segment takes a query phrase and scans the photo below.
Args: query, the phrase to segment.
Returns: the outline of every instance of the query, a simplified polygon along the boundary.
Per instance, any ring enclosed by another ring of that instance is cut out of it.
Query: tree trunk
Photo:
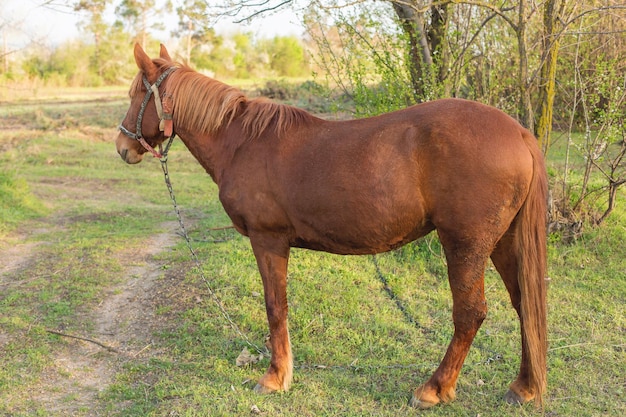
[[[521,123],[530,130],[534,132],[534,121],[531,97],[529,86],[528,59],[526,36],[527,21],[526,14],[526,0],[519,0],[519,12],[517,28],[518,48],[519,57],[518,80],[519,103],[518,106],[518,116]]]
[[[433,60],[438,69],[437,74],[437,83],[441,85],[447,76],[450,58],[449,49],[444,46],[447,39],[448,27],[448,19],[449,1],[438,5],[431,6],[431,26],[428,32],[428,38],[430,42],[431,53],[435,56]]]
[[[601,217],[596,220],[596,225],[601,224],[612,212],[615,207],[616,200],[617,196],[617,191],[620,186],[624,184],[624,181],[618,182],[610,181],[609,188],[607,209],[605,211],[601,216]]]
[[[560,20],[564,5],[564,1],[560,1],[559,9],[555,10],[558,0],[549,0],[544,4],[543,29],[543,48],[544,60],[541,70],[541,75],[539,89],[539,118],[535,133],[538,139],[539,145],[546,155],[550,146],[550,139],[552,128],[554,96],[555,98],[556,78],[557,61],[560,42],[557,32],[557,26]]]
[[[392,2],[395,11],[400,21],[401,27],[409,39],[409,70],[414,94],[414,98],[417,102],[424,101],[427,96],[431,82],[433,62],[425,28],[424,16],[416,11],[417,3],[413,7],[405,2]]]

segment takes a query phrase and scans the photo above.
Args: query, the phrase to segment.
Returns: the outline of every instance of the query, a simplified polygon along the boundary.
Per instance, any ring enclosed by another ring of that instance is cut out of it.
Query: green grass
[[[40,216],[46,213],[46,210],[38,199],[32,195],[27,182],[22,179],[17,178],[12,172],[0,172],[0,236],[21,223],[26,220]]]
[[[0,177],[2,204],[23,214],[3,215],[0,250],[23,244],[35,248],[27,266],[0,274],[0,415],[66,415],[68,406],[73,415],[144,416],[213,416],[252,415],[253,405],[265,416],[393,416],[419,413],[407,406],[411,391],[432,373],[443,355],[452,333],[451,301],[441,248],[434,235],[375,259],[414,323],[407,319],[383,290],[372,257],[346,257],[293,249],[289,272],[290,329],[296,368],[290,392],[257,397],[251,390],[268,365],[268,359],[244,368],[235,367],[235,360],[247,343],[226,321],[210,296],[207,285],[215,292],[238,327],[253,342],[261,346],[267,333],[261,283],[248,241],[232,230],[211,231],[230,223],[217,200],[217,188],[178,141],[171,152],[169,166],[173,184],[207,280],[202,279],[182,242],[149,258],[158,265],[158,289],[150,307],[154,317],[145,352],[137,356],[98,352],[91,359],[111,365],[114,373],[89,404],[71,407],[82,395],[68,386],[73,370],[64,370],[57,361],[68,353],[81,353],[78,342],[46,332],[47,328],[89,337],[95,329],[91,313],[117,289],[134,278],[130,268],[146,261],[127,258],[145,247],[166,222],[175,221],[158,162],[150,158],[133,167],[121,162],[111,140],[116,125],[126,110],[124,101],[2,106],[0,118],[14,128],[0,138],[0,166],[12,168]],[[582,238],[568,246],[555,240],[549,248],[549,385],[544,412],[551,416],[620,416],[626,414],[626,321],[624,311],[626,303],[626,214],[622,192],[616,211],[600,229],[585,228]],[[499,276],[489,267],[485,286],[489,313],[471,349],[458,383],[456,402],[423,413],[434,416],[527,416],[540,414],[531,406],[511,407],[501,400],[519,365],[519,325]],[[53,407],[31,392],[39,389],[58,398]]]

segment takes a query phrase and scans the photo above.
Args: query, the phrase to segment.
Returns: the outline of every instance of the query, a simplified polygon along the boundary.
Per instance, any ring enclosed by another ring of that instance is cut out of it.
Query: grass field
[[[434,234],[396,251],[375,257],[344,257],[301,250],[292,251],[289,275],[290,328],[296,366],[294,385],[289,392],[259,397],[251,390],[268,365],[268,359],[241,368],[234,365],[247,340],[230,326],[209,293],[212,289],[245,337],[260,347],[267,333],[261,283],[247,239],[224,227],[230,224],[217,199],[217,188],[178,141],[172,149],[168,168],[206,280],[201,276],[180,236],[158,161],[149,159],[136,166],[126,166],[114,150],[115,127],[126,111],[127,100],[109,92],[93,97],[54,97],[38,102],[0,103],[0,416],[391,416],[420,414],[435,416],[529,416],[542,414],[531,406],[509,406],[501,400],[519,365],[519,325],[505,290],[493,268],[488,268],[485,285],[489,312],[466,361],[457,386],[457,401],[422,413],[407,406],[411,391],[432,373],[444,353],[452,333],[451,301],[442,251]],[[616,211],[600,229],[586,228],[581,238],[569,245],[552,236],[549,250],[549,385],[543,414],[551,416],[626,416],[626,211],[623,191]],[[384,275],[409,314],[407,318],[381,288],[378,272]],[[550,172],[558,172],[559,153],[555,151]]]

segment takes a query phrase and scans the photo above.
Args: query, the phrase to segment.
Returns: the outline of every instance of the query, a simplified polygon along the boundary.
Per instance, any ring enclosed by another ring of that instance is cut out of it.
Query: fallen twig
[[[571,348],[576,347],[586,346],[598,344],[595,342],[584,342],[582,343],[578,343],[561,346],[556,347],[548,349],[549,352],[558,350]]]
[[[111,352],[117,353],[121,353],[119,350],[96,340],[80,336],[71,335],[54,330],[46,329],[46,332],[64,337],[76,339],[81,340],[95,344]]]

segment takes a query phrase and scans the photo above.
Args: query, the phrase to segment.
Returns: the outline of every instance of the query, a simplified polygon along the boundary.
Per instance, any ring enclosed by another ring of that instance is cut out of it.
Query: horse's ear
[[[156,67],[152,61],[149,57],[144,51],[138,43],[136,43],[134,49],[134,55],[136,63],[139,69],[145,73],[148,78],[151,78],[157,71]]]
[[[160,58],[161,58],[169,62],[173,62],[166,48],[163,44],[160,44]]]

